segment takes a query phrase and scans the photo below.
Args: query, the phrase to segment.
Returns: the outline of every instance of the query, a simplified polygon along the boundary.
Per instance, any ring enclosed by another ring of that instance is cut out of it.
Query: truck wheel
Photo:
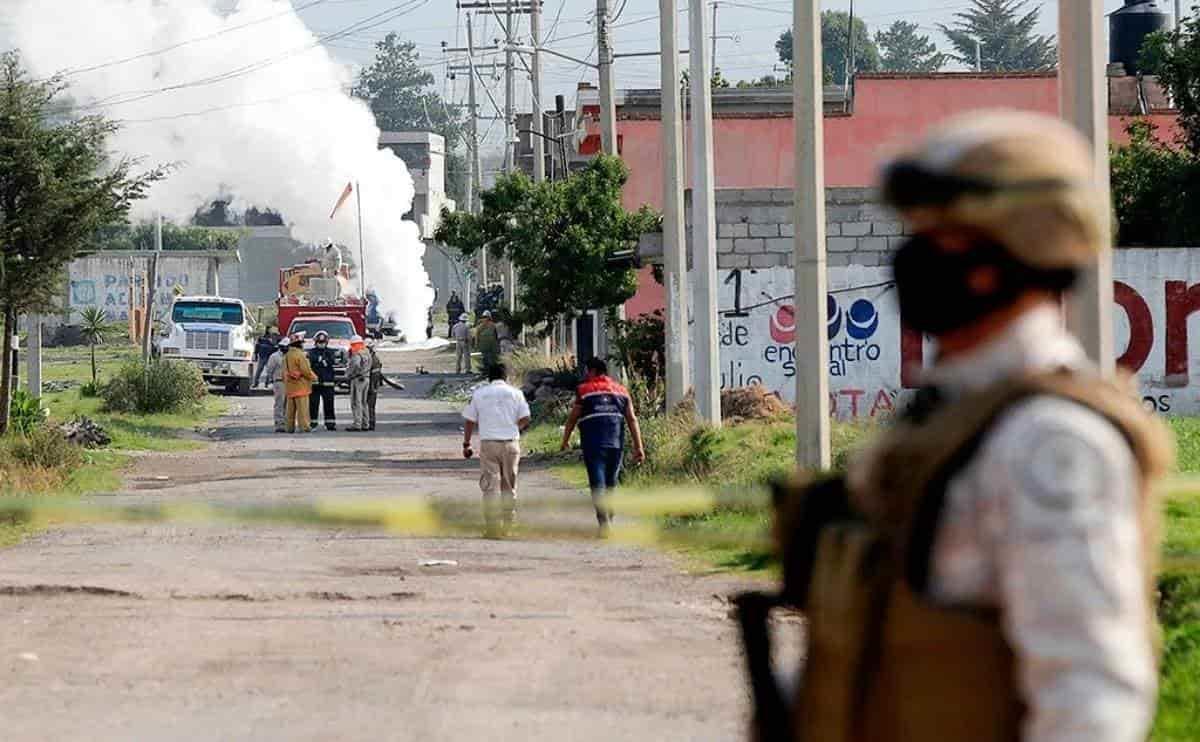
[[[251,392],[251,387],[252,379],[248,377],[239,379],[236,385],[236,392],[238,396],[249,396]]]

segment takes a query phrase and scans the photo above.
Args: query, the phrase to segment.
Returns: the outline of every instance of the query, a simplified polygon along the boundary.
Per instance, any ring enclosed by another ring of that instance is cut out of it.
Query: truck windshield
[[[174,323],[203,322],[236,325],[242,324],[244,320],[242,307],[238,304],[218,303],[184,302],[176,302],[172,311],[172,319]]]
[[[353,338],[356,333],[353,323],[348,320],[339,320],[295,319],[290,326],[288,334],[305,333],[306,339],[310,339],[319,331],[325,331],[331,339],[346,340]]]

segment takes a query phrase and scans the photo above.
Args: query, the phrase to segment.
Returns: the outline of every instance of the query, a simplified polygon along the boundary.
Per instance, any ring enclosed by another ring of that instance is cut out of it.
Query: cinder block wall
[[[792,267],[794,229],[792,217],[793,190],[789,188],[766,189],[717,189],[716,194],[717,253],[718,269]],[[896,213],[880,204],[873,188],[826,188],[826,209],[827,261],[830,266],[862,265],[867,266],[886,265],[905,235],[904,226]],[[640,246],[643,257],[653,259],[661,255],[661,235],[646,235]],[[685,192],[686,214],[690,254],[692,211],[690,190]]]

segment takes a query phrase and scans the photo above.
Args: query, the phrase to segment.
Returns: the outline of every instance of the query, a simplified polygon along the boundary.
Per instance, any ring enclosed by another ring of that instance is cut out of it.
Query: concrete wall
[[[78,322],[80,312],[89,307],[99,307],[107,313],[111,321],[128,320],[131,282],[137,297],[142,291],[147,259],[145,253],[116,251],[109,253],[99,253],[72,261],[68,269],[67,306],[67,323]],[[159,263],[155,305],[160,309],[168,308],[173,299],[173,288],[178,285],[188,294],[215,294],[220,287],[222,268],[236,272],[236,255],[182,251],[163,253]]]

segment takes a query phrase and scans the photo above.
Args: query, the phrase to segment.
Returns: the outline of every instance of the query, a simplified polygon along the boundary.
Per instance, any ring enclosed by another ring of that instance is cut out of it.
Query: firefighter
[[[335,398],[336,394],[336,370],[337,352],[329,346],[329,334],[322,330],[314,334],[314,347],[307,353],[312,369],[317,376],[309,404],[310,428],[316,428],[318,423],[318,412],[320,407],[324,407],[324,421],[326,429],[330,431],[336,430]]]
[[[370,423],[367,399],[371,381],[371,359],[361,338],[356,337],[351,341],[350,355],[346,375],[350,385],[351,408],[353,417],[353,425],[346,430],[355,432],[366,431],[370,429]]]
[[[306,433],[310,432],[309,399],[313,383],[317,378],[303,349],[303,334],[294,334],[291,339],[283,363],[283,375],[286,399],[285,408],[285,433]]]
[[[908,223],[907,237],[892,263],[901,316],[907,325],[936,339],[938,353],[922,390],[896,423],[850,464],[847,477],[779,491],[776,531],[784,564],[784,588],[778,599],[806,612],[807,659],[791,703],[768,677],[763,595],[738,599],[756,703],[755,732],[760,739],[883,742],[902,740],[1143,742],[1152,721],[1156,695],[1154,585],[1156,503],[1153,485],[1170,464],[1170,440],[1163,427],[1143,410],[1131,386],[1102,377],[1063,325],[1062,295],[1110,246],[1101,242],[1111,210],[1096,180],[1090,148],[1074,129],[1049,115],[991,111],[957,118],[936,129],[923,144],[885,169],[881,192]]]
[[[376,343],[368,339],[366,346],[370,361],[369,372],[369,382],[366,401],[368,412],[368,430],[372,431],[376,430],[376,408],[379,390],[384,383],[383,366],[375,347]]]
[[[285,418],[287,397],[283,374],[284,358],[290,343],[289,339],[285,337],[279,340],[274,353],[267,359],[264,370],[267,383],[271,384],[274,395],[274,408],[273,413],[274,429],[276,433],[286,432],[286,422]]]
[[[329,278],[340,276],[343,265],[343,258],[340,250],[332,240],[328,240],[325,245],[324,251],[320,261],[324,277]]]

